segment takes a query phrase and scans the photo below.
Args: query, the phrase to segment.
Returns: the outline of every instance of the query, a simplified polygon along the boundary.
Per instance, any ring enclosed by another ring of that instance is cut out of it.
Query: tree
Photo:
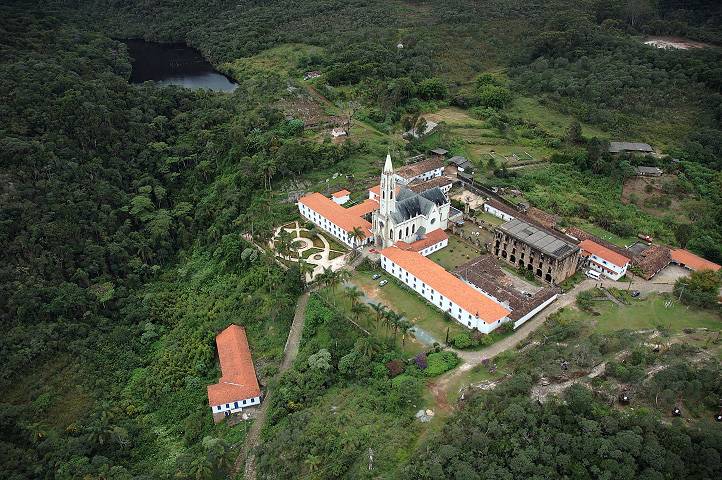
[[[566,141],[571,144],[577,145],[583,143],[584,141],[581,124],[575,119],[571,124],[567,131],[566,137]]]
[[[387,311],[387,307],[385,305],[376,303],[368,303],[376,315],[376,332],[378,332],[378,327],[385,315]]]
[[[369,310],[365,303],[360,303],[360,302],[355,304],[351,307],[351,311],[354,317],[356,323],[359,324],[359,319],[362,315],[367,314]]]
[[[350,301],[352,307],[356,306],[359,302],[359,298],[363,296],[363,292],[359,291],[357,287],[352,285],[345,288],[345,295]]]
[[[354,254],[356,254],[358,247],[361,243],[366,237],[365,233],[363,231],[360,227],[356,226],[349,233],[349,237],[351,238],[353,247]]]
[[[689,277],[680,278],[676,281],[674,289],[674,295],[684,304],[705,308],[713,308],[716,304],[719,290],[722,285],[722,278],[719,272],[715,272],[711,270],[703,270],[692,272]]]

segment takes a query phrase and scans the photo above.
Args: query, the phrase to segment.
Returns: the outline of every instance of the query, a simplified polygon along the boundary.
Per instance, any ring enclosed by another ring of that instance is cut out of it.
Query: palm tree
[[[412,327],[412,323],[405,319],[402,319],[400,323],[400,327],[402,334],[402,348],[405,344],[405,340],[407,336],[408,333]]]
[[[356,226],[349,232],[349,236],[352,242],[353,247],[352,248],[355,254],[357,253],[357,249],[360,244],[366,237],[365,233],[363,231],[360,227]]]
[[[386,326],[387,330],[387,333],[390,333],[390,330],[395,327],[397,320],[398,322],[398,314],[392,310],[388,309],[390,310],[387,310],[384,316],[384,322]]]
[[[325,267],[323,274],[323,281],[324,285],[330,288],[332,294],[333,300],[333,304],[336,305],[336,301],[335,292],[336,288],[341,284],[340,272],[335,272],[328,267]]]
[[[359,319],[361,315],[368,313],[368,308],[365,303],[357,303],[352,306],[351,311],[354,316],[356,323],[359,324]]]
[[[301,259],[299,262],[299,271],[303,285],[307,285],[307,279],[306,281],[307,274],[311,276],[315,267],[307,262]]]
[[[370,303],[369,304],[371,308],[376,314],[376,333],[378,333],[378,327],[381,322],[383,317],[384,317],[387,310],[386,306],[382,304],[378,304]]]
[[[361,296],[363,296],[362,292],[360,292],[356,286],[350,286],[345,288],[345,296],[351,301],[351,305],[352,309],[357,305]]]

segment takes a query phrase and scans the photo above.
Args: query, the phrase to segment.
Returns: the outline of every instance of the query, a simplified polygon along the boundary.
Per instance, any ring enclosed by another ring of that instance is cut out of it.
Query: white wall
[[[221,405],[211,406],[213,413],[222,413],[227,412],[234,413],[250,406],[257,405],[261,403],[261,396],[245,399],[241,399]]]
[[[468,312],[452,301],[438,292],[386,257],[382,256],[381,263],[384,270],[398,279],[421,296],[438,309],[444,312],[448,312],[459,323],[470,329],[476,328],[483,333],[489,333],[497,328],[508,320],[507,318],[502,319],[492,324],[488,324],[473,314]]]
[[[406,178],[407,177],[402,177],[397,174],[393,175],[395,176],[396,183],[403,185],[407,185],[417,179],[424,181],[429,180],[433,178],[441,176],[443,173],[443,167],[441,167],[436,169],[427,171],[415,176]]]
[[[621,267],[595,255],[590,255],[588,258],[590,268],[599,272],[611,279],[616,281],[617,280],[626,274],[628,263]]]
[[[483,205],[484,211],[501,219],[505,221],[510,221],[516,218],[502,211],[495,208],[488,204]]]
[[[558,295],[555,295],[537,307],[515,322],[514,323],[513,328],[516,329],[534,316],[558,298]]]
[[[340,205],[342,205],[344,204],[350,200],[350,196],[348,195],[343,195],[345,196],[337,197],[333,197],[332,200],[336,203]]]
[[[426,256],[447,246],[448,244],[448,238],[427,247],[419,252],[421,255]]]
[[[298,205],[301,215],[337,239],[350,248],[353,248],[357,241],[351,239],[349,233],[305,205],[299,202]],[[373,238],[369,237],[365,241],[361,241],[360,245],[371,242]]]

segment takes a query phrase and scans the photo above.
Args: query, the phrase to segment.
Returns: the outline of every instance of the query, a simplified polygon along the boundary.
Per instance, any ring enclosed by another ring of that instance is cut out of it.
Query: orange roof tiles
[[[483,295],[468,284],[450,273],[439,265],[420,254],[413,251],[407,251],[393,246],[384,249],[379,253],[405,270],[471,314],[476,315],[486,323],[491,324],[508,316],[511,312]]]
[[[720,270],[721,266],[683,249],[673,249],[671,252],[672,261],[676,263],[681,264],[695,271],[704,270],[709,270],[716,271]]]
[[[367,238],[371,236],[371,223],[337,204],[328,198],[318,192],[314,192],[299,199],[299,203],[303,204],[309,208],[347,232],[351,232],[355,227],[359,227],[363,231]]]
[[[367,199],[361,203],[347,208],[346,211],[354,215],[361,216],[365,215],[374,211],[379,208],[379,204],[376,200]]]
[[[624,266],[629,262],[628,258],[612,250],[589,239],[586,239],[579,243],[579,247],[584,251],[606,260],[611,263],[620,267]]]
[[[378,196],[381,196],[380,185],[375,185],[367,190],[370,190],[368,191]]]
[[[338,198],[350,195],[351,192],[345,189],[332,193],[332,195],[334,198]]]
[[[242,327],[232,324],[216,336],[216,341],[222,374],[219,383],[207,386],[210,407],[256,397],[261,393],[245,331]]]
[[[424,173],[444,167],[443,161],[437,158],[431,158],[403,166],[397,169],[394,173],[399,176],[408,179],[424,174]]]
[[[402,241],[397,241],[395,244],[398,248],[418,252],[428,247],[436,244],[448,238],[448,236],[441,228],[430,232],[423,238],[414,242],[410,243]]]

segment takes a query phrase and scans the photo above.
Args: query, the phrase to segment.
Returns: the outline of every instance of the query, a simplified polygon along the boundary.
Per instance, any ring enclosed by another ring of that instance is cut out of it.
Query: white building
[[[510,209],[504,205],[492,199],[489,199],[484,203],[483,208],[484,211],[505,221],[511,221],[516,217],[512,214]]]
[[[447,313],[461,324],[470,329],[476,328],[483,333],[490,333],[508,320],[509,310],[486,296],[418,252],[403,249],[396,246],[392,246],[381,250],[381,264],[384,270],[402,282],[440,310]]]
[[[582,255],[587,257],[587,261],[589,268],[598,272],[615,281],[624,276],[630,263],[630,259],[621,254],[589,239],[581,241],[579,245],[582,251]]]
[[[305,196],[299,199],[298,205],[301,215],[337,239],[350,248],[363,245],[371,242],[373,238],[371,231],[371,223],[365,219],[352,209],[346,209],[323,195],[316,192]],[[357,227],[363,236],[359,239],[353,237],[352,233]]]
[[[426,181],[443,175],[444,168],[444,164],[439,158],[433,158],[424,160],[401,167],[394,172],[395,181],[399,186],[408,185],[415,181]]]
[[[381,178],[379,204],[379,208],[372,216],[372,228],[375,244],[384,248],[394,244],[397,240],[412,243],[422,239],[426,235],[437,229],[445,230],[448,226],[450,203],[445,194],[437,187],[418,193],[404,187],[398,188],[396,180],[400,177],[394,172],[390,156],[388,154]],[[443,165],[429,169],[425,167],[413,171],[406,177],[401,177],[409,181],[419,178],[426,180],[440,175]]]
[[[336,138],[338,137],[345,136],[347,135],[347,131],[341,127],[337,127],[332,129],[331,133],[332,137]]]
[[[245,408],[256,405],[261,404],[261,392],[256,375],[245,331],[242,327],[232,324],[216,336],[216,342],[222,375],[218,383],[207,387],[209,402],[215,422],[219,422],[226,416],[241,411]]]
[[[346,203],[350,200],[350,193],[349,191],[344,189],[337,192],[332,193],[332,200],[336,203],[340,205],[342,205]]]

